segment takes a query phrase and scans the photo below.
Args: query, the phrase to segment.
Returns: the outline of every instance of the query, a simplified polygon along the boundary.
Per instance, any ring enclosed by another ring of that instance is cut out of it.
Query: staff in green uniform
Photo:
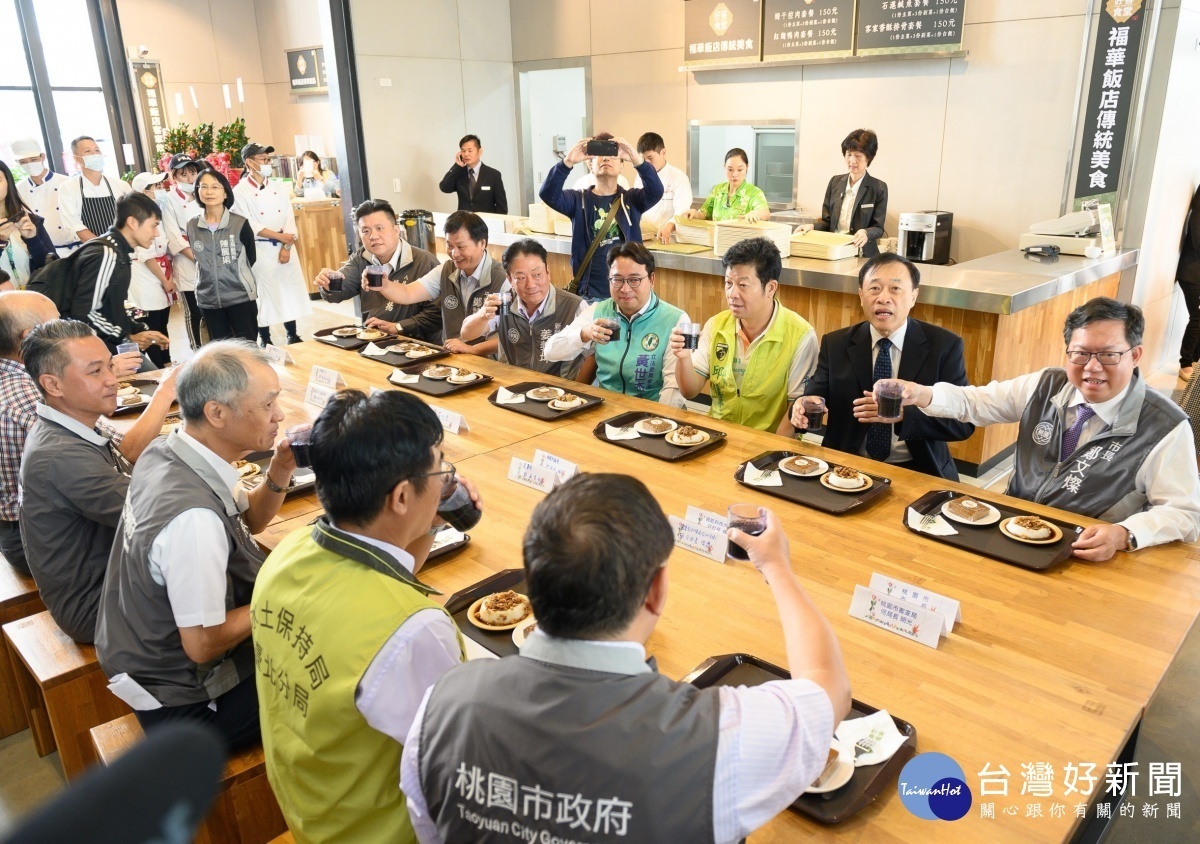
[[[733,148],[726,153],[725,166],[726,182],[715,185],[701,208],[687,212],[689,218],[719,221],[741,219],[751,223],[768,220],[770,215],[766,197],[761,189],[747,181],[748,163],[747,153],[742,148]]]

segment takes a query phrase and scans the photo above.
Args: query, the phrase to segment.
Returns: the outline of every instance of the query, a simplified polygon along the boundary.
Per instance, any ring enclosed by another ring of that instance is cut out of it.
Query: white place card
[[[685,514],[685,520],[689,522],[707,527],[724,532],[728,529],[728,520],[727,516],[705,510],[689,505]]]
[[[672,515],[668,517],[674,536],[675,545],[693,552],[719,563],[724,563],[728,540],[724,530],[684,520]]]
[[[314,364],[310,376],[310,382],[336,390],[338,387],[347,385],[341,374],[335,370],[315,365]]]
[[[285,348],[272,345],[267,345],[264,350],[266,354],[272,362],[281,365],[295,365],[295,360]]]
[[[535,450],[533,465],[553,472],[557,477],[559,484],[564,483],[578,473],[578,465],[539,449]]]
[[[305,394],[304,402],[322,409],[335,394],[335,390],[331,389],[310,381]]]
[[[369,397],[373,397],[377,394],[385,392],[376,387],[372,386],[369,389]]]
[[[960,602],[937,593],[919,588],[915,586],[875,572],[872,576],[869,586],[873,589],[884,592],[891,597],[905,601],[942,616],[944,622],[943,635],[949,635],[955,623],[962,621]]]
[[[470,427],[465,418],[462,414],[456,413],[434,405],[428,405],[438,417],[444,429],[449,432],[454,434],[458,434],[463,431],[469,431]]]
[[[511,461],[508,475],[508,479],[546,493],[552,492],[558,482],[557,476],[553,470],[540,467],[514,456]]]
[[[938,647],[943,626],[942,616],[912,604],[890,597],[883,591],[856,585],[849,612],[851,616],[932,648]]]

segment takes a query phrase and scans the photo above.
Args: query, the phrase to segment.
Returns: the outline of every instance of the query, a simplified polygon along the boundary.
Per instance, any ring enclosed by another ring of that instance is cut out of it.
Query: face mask
[[[305,176],[311,177],[314,172],[314,164],[310,161],[306,161],[302,167],[302,171]]]
[[[177,186],[184,195],[193,195],[195,191],[195,185],[178,181]]]
[[[38,160],[26,164],[24,169],[33,177],[40,177],[45,173],[46,168],[43,162]]]
[[[270,163],[264,163],[259,165],[258,175],[261,180],[266,180],[272,177],[272,167]]]
[[[88,155],[83,157],[83,165],[85,169],[96,171],[103,171],[105,163],[105,157],[101,154]]]
[[[156,202],[160,202],[164,200],[169,194],[169,192],[165,190],[154,190],[154,198]]]

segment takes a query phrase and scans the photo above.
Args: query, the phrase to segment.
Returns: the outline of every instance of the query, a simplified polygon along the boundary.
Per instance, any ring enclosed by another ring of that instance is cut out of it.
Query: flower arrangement
[[[216,130],[212,123],[201,123],[193,128],[185,123],[180,123],[168,131],[164,138],[164,153],[157,163],[158,169],[166,173],[171,158],[175,153],[184,152],[198,160],[203,160],[227,178],[232,186],[237,184],[240,178],[241,150],[248,141],[244,117],[240,117]]]
[[[249,141],[244,118],[240,117],[220,128],[217,132],[214,150],[229,153],[232,166],[239,167],[243,165],[241,151]]]

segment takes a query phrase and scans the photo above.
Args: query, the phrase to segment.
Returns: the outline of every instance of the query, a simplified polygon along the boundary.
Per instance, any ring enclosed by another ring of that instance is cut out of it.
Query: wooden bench
[[[273,840],[292,841],[291,837],[267,778],[263,751],[260,746],[235,755],[227,761],[213,806],[198,831],[196,841],[208,844],[267,844]],[[103,764],[108,765],[142,739],[143,733],[135,714],[130,714],[91,728],[90,737],[96,758]],[[276,838],[285,833],[287,838]]]
[[[58,626],[48,612],[44,611],[3,625],[3,634],[10,652],[10,663],[39,755],[44,757],[57,748],[64,773],[69,781],[96,761],[88,730],[129,712],[130,708],[107,689],[107,679],[98,664],[94,647],[75,643]]]
[[[33,579],[17,571],[0,554],[0,626],[46,610]],[[10,736],[29,727],[27,711],[21,699],[6,639],[0,635],[0,738]]]

